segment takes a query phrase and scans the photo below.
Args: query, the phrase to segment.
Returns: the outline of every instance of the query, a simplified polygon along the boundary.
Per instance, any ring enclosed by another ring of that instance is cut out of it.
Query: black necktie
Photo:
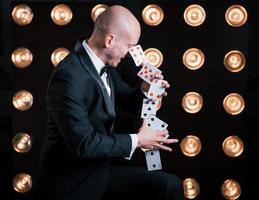
[[[102,76],[104,72],[106,72],[108,76],[109,67],[107,66],[106,66],[102,68],[100,72],[100,76]]]

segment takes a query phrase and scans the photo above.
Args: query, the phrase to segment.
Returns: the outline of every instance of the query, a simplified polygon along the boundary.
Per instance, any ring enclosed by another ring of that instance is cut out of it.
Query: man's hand
[[[137,135],[138,137],[138,147],[146,149],[162,149],[168,151],[172,151],[172,149],[171,148],[166,146],[165,144],[177,143],[179,141],[176,139],[168,139],[168,133],[167,129],[166,129],[162,131],[155,131],[149,128],[145,119],[144,119],[143,123]]]
[[[144,80],[141,84],[141,88],[142,92],[148,92],[150,87],[150,84],[145,81]],[[152,81],[156,79],[163,80],[163,78],[164,78],[162,74],[158,73],[156,73],[153,79],[152,80]],[[163,87],[166,89],[167,89],[171,86],[170,85],[165,79],[164,81],[165,83]],[[167,96],[167,92],[165,92],[161,95],[166,96]]]

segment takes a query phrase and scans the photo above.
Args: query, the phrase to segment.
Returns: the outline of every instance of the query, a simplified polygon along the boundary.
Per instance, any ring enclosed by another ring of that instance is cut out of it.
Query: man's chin
[[[113,63],[112,65],[113,67],[117,67],[121,61],[121,60],[118,61]]]

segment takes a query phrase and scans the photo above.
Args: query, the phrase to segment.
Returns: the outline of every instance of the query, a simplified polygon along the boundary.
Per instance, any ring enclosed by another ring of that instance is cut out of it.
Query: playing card
[[[165,83],[165,81],[157,79],[156,79],[152,81],[147,95],[148,99],[154,99],[161,100],[164,92],[165,92],[165,87],[164,89]]]
[[[163,130],[167,128],[168,126],[169,125],[155,116],[156,115],[151,114],[147,120],[147,124],[151,129],[156,130],[162,131]]]
[[[157,170],[163,169],[162,168],[160,156],[160,153],[158,149],[156,150],[151,150],[145,151],[145,154],[147,166],[148,171]]]
[[[141,114],[141,118],[149,118],[150,114],[156,115],[157,110],[158,102],[157,100],[151,100],[144,98],[143,101]]]
[[[138,73],[137,75],[145,81],[149,83],[150,84],[151,84],[153,79],[155,75],[155,73],[160,73],[160,74],[162,73],[161,70],[160,70],[156,67],[152,65],[149,61],[145,61],[142,68],[141,69]]]
[[[136,46],[129,48],[129,52],[132,57],[134,61],[136,66],[140,66],[145,60],[145,55],[141,46],[140,45],[136,45]]]

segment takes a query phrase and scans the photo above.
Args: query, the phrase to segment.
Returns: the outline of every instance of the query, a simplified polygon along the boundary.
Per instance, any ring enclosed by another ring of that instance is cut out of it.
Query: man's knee
[[[182,180],[178,177],[174,175],[170,174],[168,174],[164,180],[163,184],[162,182],[164,193],[164,199],[174,199],[178,200],[179,199],[183,199],[184,194],[183,189],[183,187]]]
[[[165,190],[170,191],[178,190],[182,190],[183,186],[182,184],[182,180],[178,177],[174,175],[170,175],[172,174],[168,175],[167,175],[163,183],[163,187],[164,185]]]

